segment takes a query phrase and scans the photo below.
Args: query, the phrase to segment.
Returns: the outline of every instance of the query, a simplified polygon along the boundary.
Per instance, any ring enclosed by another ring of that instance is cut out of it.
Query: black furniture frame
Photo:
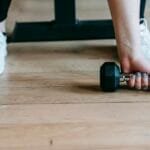
[[[9,43],[14,42],[29,42],[48,41],[62,41],[79,40],[100,39],[111,39],[115,38],[114,35],[112,20],[99,20],[91,21],[89,20],[85,21],[77,20],[76,17],[76,9],[75,0],[54,0],[55,8],[55,20],[51,21],[41,22],[32,22],[16,23],[15,29],[14,30],[12,34],[8,36],[8,41]],[[141,10],[140,15],[142,19],[144,17],[144,13],[146,0],[141,0]]]

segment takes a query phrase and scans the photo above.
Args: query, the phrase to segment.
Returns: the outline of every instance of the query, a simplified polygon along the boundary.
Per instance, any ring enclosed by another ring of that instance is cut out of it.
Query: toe
[[[149,82],[149,78],[147,73],[142,73],[142,77],[141,82],[143,91],[144,90],[148,90]]]
[[[131,74],[130,77],[128,84],[128,85],[130,88],[134,88],[135,86],[135,81],[136,77],[135,74]]]
[[[140,90],[141,90],[142,86],[141,81],[141,73],[139,72],[136,73],[135,85],[135,89]]]

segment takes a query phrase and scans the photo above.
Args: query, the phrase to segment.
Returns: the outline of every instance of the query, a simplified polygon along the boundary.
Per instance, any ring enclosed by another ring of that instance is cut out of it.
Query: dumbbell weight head
[[[120,76],[121,74],[119,66],[116,63],[112,62],[106,62],[101,66],[100,71],[100,86],[103,91],[110,92],[116,91],[120,86]]]

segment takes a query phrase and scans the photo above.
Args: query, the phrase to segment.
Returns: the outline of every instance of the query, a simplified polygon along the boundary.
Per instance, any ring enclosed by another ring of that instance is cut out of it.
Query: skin
[[[149,73],[150,73],[150,64],[149,66],[150,60],[146,59],[145,57],[141,50],[140,31],[139,19],[140,7],[140,0],[132,0],[128,3],[127,0],[108,0],[109,6],[110,8],[113,21],[115,32],[117,42],[118,50],[118,54],[120,61],[121,66],[124,73],[132,73],[137,72],[136,74],[131,76],[128,84],[131,88],[142,89],[147,89],[149,84],[148,78],[148,74],[145,74],[144,77],[142,72]]]
[[[6,32],[6,20],[5,20],[1,22],[0,23],[0,31],[2,32]]]
[[[116,37],[118,50],[118,54],[120,61],[121,66],[124,73],[129,73],[138,72],[134,75],[131,75],[130,79],[128,83],[129,87],[138,89],[139,90],[141,89],[146,90],[150,84],[149,81],[148,74],[146,73],[150,73],[150,64],[149,66],[150,60],[146,59],[145,57],[141,50],[140,31],[139,20],[140,4],[140,0],[132,0],[129,2],[126,0],[108,0],[108,3],[110,8],[114,26]],[[0,31],[5,32],[6,28],[5,27],[5,21],[4,21],[0,23]],[[145,74],[141,73],[145,71]]]

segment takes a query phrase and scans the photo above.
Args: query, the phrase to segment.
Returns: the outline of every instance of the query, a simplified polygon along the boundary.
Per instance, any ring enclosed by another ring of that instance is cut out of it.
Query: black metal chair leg
[[[144,17],[145,12],[146,0],[141,0],[141,5],[140,14],[140,18],[144,18]]]
[[[8,42],[28,42],[49,41],[57,41],[82,40],[103,39],[111,39],[115,38],[114,33],[114,31],[113,27],[112,20],[93,20],[95,21],[88,20],[84,21],[76,19],[76,13],[75,0],[55,0],[55,20],[51,21],[41,22],[31,22],[17,23],[13,33],[9,36],[8,37]],[[146,0],[141,0],[141,3],[140,18],[144,18],[144,14],[145,10]]]

